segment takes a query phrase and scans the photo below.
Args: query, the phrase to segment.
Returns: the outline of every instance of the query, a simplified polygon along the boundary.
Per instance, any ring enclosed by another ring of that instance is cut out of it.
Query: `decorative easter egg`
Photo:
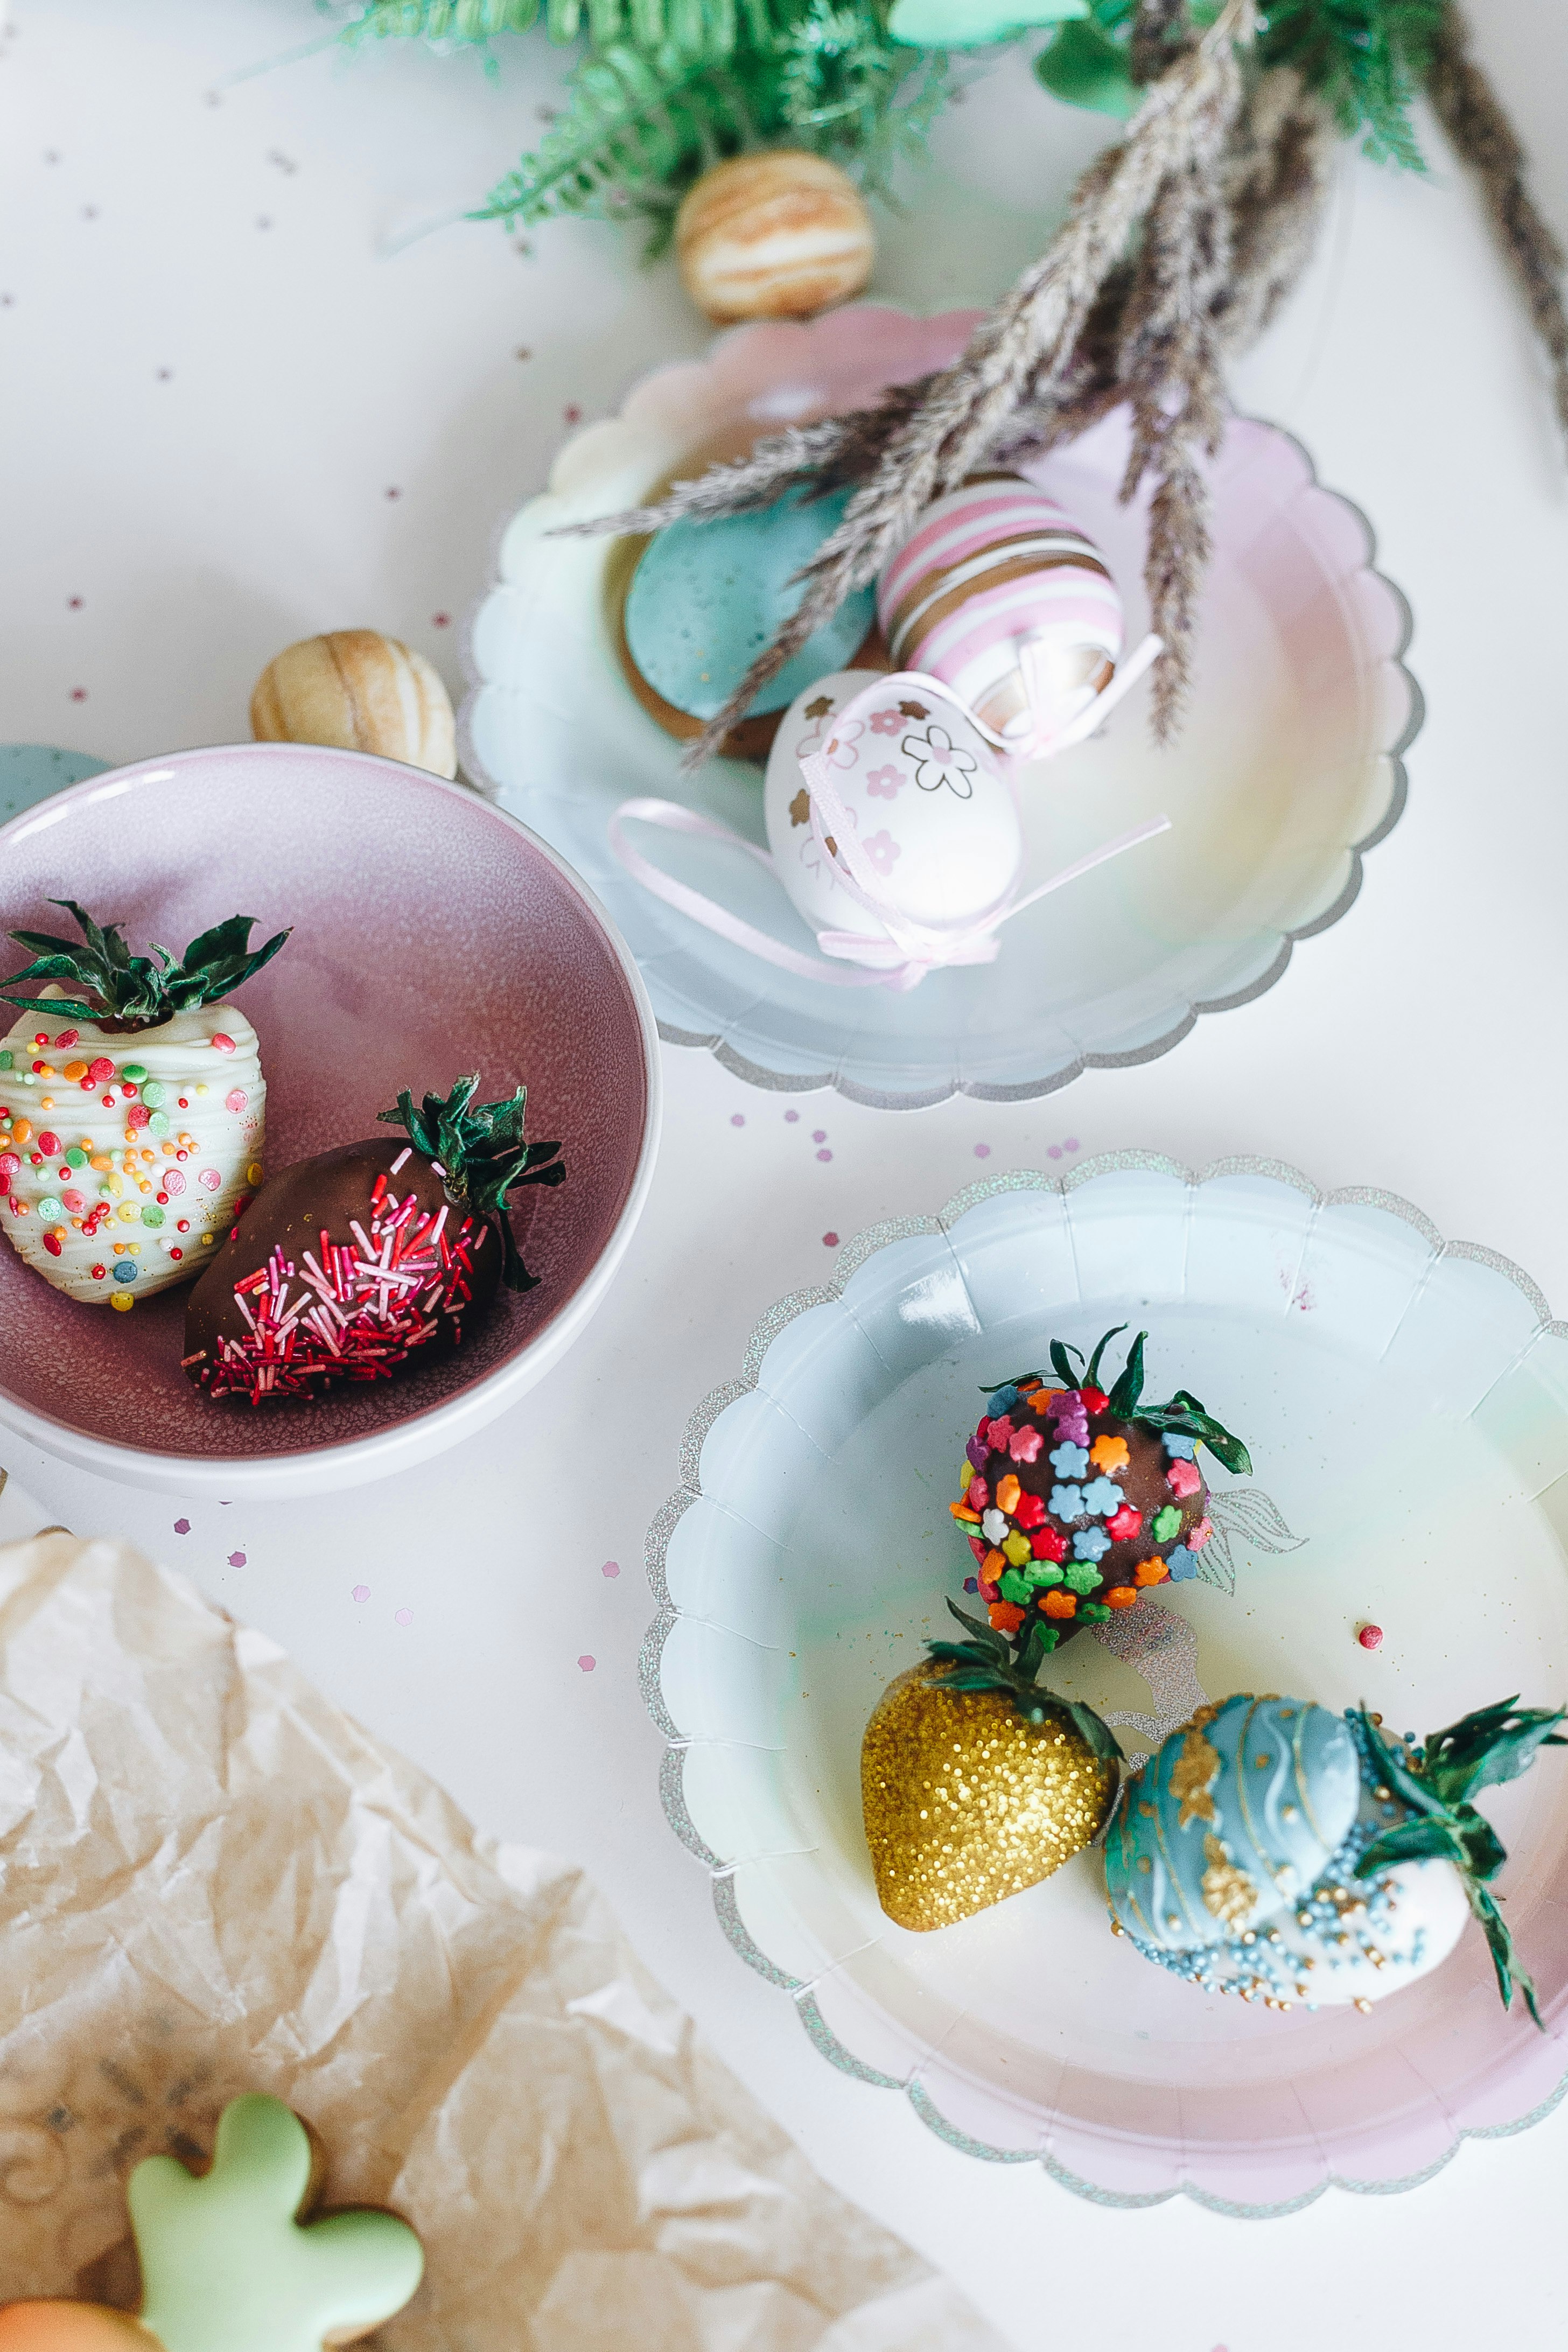
[[[1113,1758],[1095,1754],[1079,1732],[1058,1717],[1030,1720],[1021,1696],[999,1690],[952,1690],[946,1667],[930,1659],[898,1676],[883,1694],[868,1723],[862,1748],[862,1811],[880,1905],[904,1928],[925,1932],[951,1925],[1043,1880],[1088,1845],[1100,1832],[1115,1794],[1119,1770]]]
[[[1037,729],[1053,733],[1076,719],[1110,683],[1123,648],[1123,614],[1116,585],[1095,545],[1056,502],[1019,477],[1002,473],[975,477],[927,508],[904,547],[888,562],[877,587],[878,614],[896,668],[925,670],[946,685],[994,731],[1009,739],[1026,739]]]
[[[447,688],[428,661],[398,641],[369,629],[354,629],[300,641],[284,649],[264,671],[252,695],[249,718],[256,740],[287,740],[370,751],[450,779],[456,775],[455,721]]]
[[[698,307],[716,325],[753,319],[805,317],[852,298],[865,288],[874,261],[874,239],[869,215],[856,184],[837,164],[810,152],[785,150],[741,155],[714,166],[693,185],[678,212],[675,234],[678,264],[686,290]]]
[[[693,738],[721,708],[798,602],[801,591],[791,583],[842,519],[851,493],[846,490],[807,504],[793,492],[765,509],[705,522],[676,520],[647,541],[626,588],[620,646],[628,679],[647,709],[677,738]],[[850,596],[759,696],[745,721],[728,737],[725,748],[737,757],[764,758],[785,705],[826,672],[848,665],[874,626],[874,595],[869,587]]]
[[[1025,852],[1015,797],[984,739],[957,707],[895,683],[879,698],[877,673],[847,671],[824,677],[793,701],[775,739],[764,781],[764,816],[770,850],[784,887],[811,929],[883,936],[879,920],[845,888],[838,865],[816,842],[802,760],[817,753],[826,758],[864,855],[899,912],[920,924],[939,927],[977,921],[1016,883]],[[854,704],[842,725],[837,715]]]
[[[1112,1921],[1143,1945],[1177,1952],[1218,1944],[1267,1925],[1311,1889],[1356,1819],[1361,1795],[1359,1752],[1344,1717],[1300,1700],[1237,1695],[1199,1709],[1187,1726],[1171,1734],[1131,1781],[1106,1846],[1106,1880]]]

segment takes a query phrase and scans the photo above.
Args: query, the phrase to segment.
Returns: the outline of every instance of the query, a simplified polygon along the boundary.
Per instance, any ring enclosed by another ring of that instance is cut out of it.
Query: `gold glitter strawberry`
[[[1037,1686],[1034,1679],[1046,1651],[1043,1624],[1012,1664],[1006,1639],[948,1603],[971,1640],[927,1643],[931,1656],[890,1683],[869,1718],[862,1746],[862,1810],[880,1904],[889,1917],[909,1930],[926,1931],[951,1925],[1045,1879],[1100,1835],[1116,1797],[1122,1750],[1113,1733],[1091,1709]]]

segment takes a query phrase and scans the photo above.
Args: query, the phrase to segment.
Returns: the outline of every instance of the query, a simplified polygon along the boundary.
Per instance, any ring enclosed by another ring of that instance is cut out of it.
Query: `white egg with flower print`
[[[895,911],[921,926],[957,926],[978,921],[1016,887],[1024,859],[1024,841],[1014,793],[994,753],[966,714],[945,697],[863,670],[833,673],[796,697],[784,716],[770,753],[764,784],[764,816],[770,850],[783,887],[812,929],[881,937],[879,919],[846,887],[834,856],[824,851],[812,823],[811,793],[801,762],[815,756],[825,759],[861,852]]]

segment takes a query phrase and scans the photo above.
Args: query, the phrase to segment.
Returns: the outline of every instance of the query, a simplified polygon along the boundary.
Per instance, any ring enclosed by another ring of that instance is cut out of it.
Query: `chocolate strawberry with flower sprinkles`
[[[1195,1455],[1204,1444],[1233,1475],[1250,1475],[1247,1449],[1184,1389],[1162,1405],[1142,1405],[1144,1331],[1139,1334],[1110,1393],[1097,1384],[1105,1350],[1125,1324],[1103,1335],[1085,1367],[1081,1350],[1053,1340],[1049,1352],[1057,1383],[1037,1371],[998,1383],[966,1449],[960,1498],[949,1507],[976,1559],[978,1590],[994,1628],[1019,1648],[1043,1619],[1047,1650],[1079,1629],[1135,1605],[1142,1592],[1164,1580],[1183,1581],[1198,1574],[1198,1555],[1212,1535],[1206,1483]]]
[[[187,1309],[184,1368],[194,1383],[213,1399],[313,1400],[340,1383],[387,1379],[458,1349],[489,1312],[501,1286],[521,1292],[536,1286],[519,1252],[507,1213],[510,1196],[521,1187],[558,1185],[566,1176],[559,1142],[525,1142],[526,1087],[502,1101],[477,1104],[478,1076],[459,1079],[447,1097],[426,1094],[418,1108],[407,1089],[379,1119],[404,1129],[403,1136],[347,1144],[287,1170],[270,1181],[193,1291]]]

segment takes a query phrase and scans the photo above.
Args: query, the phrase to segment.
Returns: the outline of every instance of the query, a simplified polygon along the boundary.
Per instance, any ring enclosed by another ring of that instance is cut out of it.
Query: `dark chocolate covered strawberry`
[[[1021,1645],[1037,1619],[1046,1620],[1047,1649],[1085,1623],[1103,1622],[1156,1582],[1196,1575],[1196,1556],[1209,1538],[1208,1490],[1196,1457],[1203,1444],[1234,1474],[1247,1475],[1252,1467],[1246,1447],[1184,1389],[1160,1406],[1142,1404],[1144,1333],[1139,1334],[1110,1393],[1097,1385],[1103,1351],[1123,1327],[1104,1334],[1085,1368],[1081,1351],[1054,1340],[1049,1350],[1057,1382],[1036,1371],[998,1384],[968,1446],[961,1498],[950,1507],[976,1559],[978,1589],[994,1629]]]
[[[519,1291],[535,1286],[518,1252],[506,1208],[520,1187],[563,1181],[559,1143],[524,1142],[525,1087],[503,1102],[478,1105],[476,1076],[459,1080],[447,1098],[427,1094],[417,1109],[407,1089],[380,1119],[404,1129],[403,1136],[347,1144],[289,1169],[269,1181],[195,1287],[186,1311],[184,1370],[213,1398],[310,1398],[341,1382],[374,1381],[450,1353],[478,1327],[502,1285]]]

